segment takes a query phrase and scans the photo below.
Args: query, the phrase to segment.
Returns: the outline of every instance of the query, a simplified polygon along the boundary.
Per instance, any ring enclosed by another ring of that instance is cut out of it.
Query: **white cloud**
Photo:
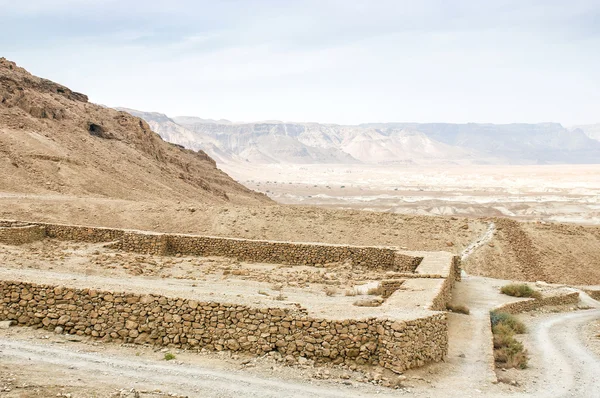
[[[45,1],[22,2],[3,10],[14,16],[11,41],[5,41],[6,55],[34,73],[50,78],[87,93],[93,101],[167,113],[242,120],[275,119],[354,123],[374,121],[465,121],[516,122],[559,121],[567,124],[595,122],[599,104],[600,28],[592,22],[600,15],[600,6],[593,1],[558,2],[481,1],[304,1],[144,2],[136,1],[108,2],[61,0],[48,7]]]

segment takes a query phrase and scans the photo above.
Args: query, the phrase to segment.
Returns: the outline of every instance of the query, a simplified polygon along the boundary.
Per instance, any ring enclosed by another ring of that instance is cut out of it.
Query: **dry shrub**
[[[357,294],[357,293],[356,289],[352,288],[354,289],[347,289],[344,294],[346,295],[344,296],[356,296]]]
[[[513,336],[517,333],[524,333],[525,329],[524,325],[510,314],[491,312],[490,316],[492,323],[492,328],[495,360],[497,365],[506,368],[513,368],[524,369],[527,367],[528,355],[521,342],[517,341]]]
[[[451,311],[451,312],[463,314],[468,315],[470,314],[470,312],[469,308],[464,305],[457,305],[447,304],[447,310]]]
[[[490,318],[493,329],[501,324],[509,328],[516,334],[522,334],[526,332],[526,328],[524,324],[511,314],[501,312],[492,311],[490,314]]]
[[[513,330],[509,327],[503,324],[496,325],[492,328],[494,347],[496,349],[508,346],[514,339],[514,334]]]
[[[508,368],[512,368],[523,369],[527,368],[528,360],[528,356],[526,351],[521,343],[513,339],[513,341],[508,345],[499,349],[496,349],[494,355],[496,362],[503,367]]]
[[[501,289],[501,293],[511,296],[516,297],[522,297],[540,299],[542,295],[537,291],[533,289],[527,284],[510,284],[502,287]]]
[[[326,295],[329,296],[333,296],[337,293],[337,289],[332,287],[326,287],[324,290]]]

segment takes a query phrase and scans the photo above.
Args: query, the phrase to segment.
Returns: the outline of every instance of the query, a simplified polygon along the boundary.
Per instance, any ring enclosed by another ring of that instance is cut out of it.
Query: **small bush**
[[[337,293],[337,289],[332,287],[328,287],[324,289],[326,296],[333,296]]]
[[[175,359],[176,357],[175,355],[169,352],[166,352],[164,356],[164,360],[169,361]]]
[[[345,292],[345,296],[356,296],[357,294],[357,293],[356,289],[352,288],[354,289],[347,289]]]
[[[497,365],[507,368],[513,368],[524,369],[527,367],[528,357],[522,343],[513,338],[516,333],[525,333],[525,326],[512,315],[505,313],[491,312],[490,316],[492,327],[494,351],[494,355]]]
[[[511,343],[499,349],[495,350],[495,354],[494,354],[496,362],[507,368],[526,369],[528,361],[528,356],[522,344],[513,338]]]
[[[491,323],[493,328],[501,324],[511,329],[516,334],[521,334],[526,332],[526,328],[524,324],[512,315],[507,313],[491,311],[490,315]]]
[[[494,348],[498,349],[499,348],[505,347],[511,344],[514,339],[514,334],[513,330],[509,327],[503,324],[500,324],[496,326],[492,327]]]
[[[463,314],[468,315],[470,314],[470,312],[469,308],[463,305],[456,305],[448,304],[447,306],[447,310],[451,311],[451,312]]]
[[[541,298],[541,294],[537,291],[533,289],[527,284],[510,284],[502,287],[501,289],[501,293],[511,296],[516,297],[521,297],[534,298],[538,299]]]

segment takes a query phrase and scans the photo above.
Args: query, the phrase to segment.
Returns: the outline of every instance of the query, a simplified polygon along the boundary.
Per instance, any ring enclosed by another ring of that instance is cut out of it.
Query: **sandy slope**
[[[123,112],[89,103],[86,96],[50,81],[33,76],[6,59],[0,57],[0,170],[0,191],[9,192],[106,197],[139,200],[159,199],[180,200],[193,199],[208,203],[225,203],[266,204],[270,202],[265,196],[249,190],[218,169],[214,161],[202,151],[194,152],[165,142],[142,120]]]

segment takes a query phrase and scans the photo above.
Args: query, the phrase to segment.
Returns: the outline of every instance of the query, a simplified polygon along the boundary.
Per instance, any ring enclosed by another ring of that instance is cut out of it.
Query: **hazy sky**
[[[397,121],[436,122],[493,122],[498,123],[555,121],[567,124],[600,122],[600,1],[596,0],[470,0],[217,0],[205,1],[0,0],[0,54],[40,76],[49,78],[88,95],[93,102],[165,113],[171,116],[185,115],[246,121],[270,119],[346,123]]]

